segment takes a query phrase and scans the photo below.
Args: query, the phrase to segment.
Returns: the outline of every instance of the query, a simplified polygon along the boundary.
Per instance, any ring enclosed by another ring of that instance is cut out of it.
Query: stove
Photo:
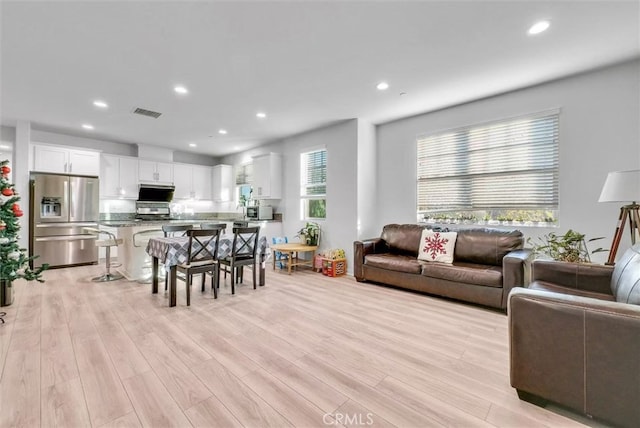
[[[136,201],[136,214],[135,218],[143,220],[169,220],[171,215],[170,210],[170,202],[148,201]]]
[[[172,199],[175,188],[174,186],[162,185],[141,184],[139,187],[139,196],[136,202],[136,219],[145,220],[169,220],[171,215],[170,208],[170,203]]]

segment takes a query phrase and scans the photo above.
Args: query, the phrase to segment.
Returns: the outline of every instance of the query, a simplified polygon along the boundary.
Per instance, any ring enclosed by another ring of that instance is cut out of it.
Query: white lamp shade
[[[620,171],[610,172],[607,177],[598,202],[631,202],[640,201],[640,170],[632,170],[630,171]]]

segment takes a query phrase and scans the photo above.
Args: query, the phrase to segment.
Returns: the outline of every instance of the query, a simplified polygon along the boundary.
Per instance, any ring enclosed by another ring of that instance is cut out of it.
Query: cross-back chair
[[[200,225],[200,229],[204,230],[215,229],[221,229],[222,233],[227,230],[226,229],[226,223],[201,223]]]
[[[192,229],[186,231],[189,241],[188,248],[187,261],[176,266],[176,271],[184,274],[184,279],[186,283],[186,298],[187,306],[190,306],[190,293],[193,274],[202,274],[202,290],[204,293],[205,287],[205,273],[210,273],[212,276],[211,286],[214,292],[214,298],[217,298],[218,258],[219,237],[221,233],[221,229],[212,229],[200,230]]]
[[[162,225],[162,230],[165,237],[175,237],[186,236],[186,232],[194,227],[192,224],[187,224],[185,225]],[[165,272],[165,291],[167,290],[168,284],[168,272]]]
[[[256,279],[258,259],[257,258],[258,242],[260,227],[233,227],[233,234],[234,236],[230,255],[224,258],[219,258],[218,273],[218,282],[219,280],[219,270],[223,267],[227,266],[231,277],[232,294],[235,294],[235,289],[236,277],[239,276],[242,280],[242,273],[241,269],[245,266],[252,266],[253,276],[253,288],[256,289],[257,279]]]

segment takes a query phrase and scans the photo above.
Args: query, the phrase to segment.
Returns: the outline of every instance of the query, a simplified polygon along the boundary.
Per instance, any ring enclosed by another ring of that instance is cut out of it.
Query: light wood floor
[[[125,281],[93,283],[88,279],[102,272],[102,265],[46,271],[44,284],[17,282],[15,304],[6,308],[6,324],[0,326],[0,427],[227,426],[261,427],[266,426],[369,426],[428,427],[435,426],[560,427],[583,426],[577,419],[520,401],[508,381],[507,317],[499,312],[399,290],[358,283],[351,277],[329,278],[308,270],[288,275],[268,269],[267,286],[254,291],[250,285],[241,286],[232,297],[227,283],[216,301],[209,289],[202,295],[197,284],[192,294],[192,306],[185,307],[184,283],[179,282],[177,307],[169,308],[163,292],[152,296],[149,285]]]

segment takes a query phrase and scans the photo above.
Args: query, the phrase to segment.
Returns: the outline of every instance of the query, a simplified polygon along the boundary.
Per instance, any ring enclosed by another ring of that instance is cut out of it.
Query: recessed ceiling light
[[[108,104],[105,102],[101,100],[95,100],[94,102],[93,100],[93,105],[100,108],[108,108]]]
[[[174,91],[179,94],[187,94],[188,92],[187,88],[179,85],[174,87]]]
[[[227,130],[223,129],[219,129],[218,132],[220,134],[224,135],[228,133]]]
[[[381,82],[375,87],[379,90],[385,90],[389,88],[389,84],[386,82]]]
[[[547,30],[550,26],[550,22],[548,21],[539,21],[533,25],[529,28],[528,33],[530,35],[536,35],[541,33]]]
[[[197,144],[193,143],[189,143],[189,147],[197,147]]]
[[[94,126],[90,124],[82,124],[82,128],[83,128],[87,130],[93,130],[94,128]]]
[[[12,148],[8,145],[0,144],[0,149],[10,149]]]
[[[261,119],[266,118],[266,113],[262,112],[258,112],[257,114],[256,112],[256,117]]]

